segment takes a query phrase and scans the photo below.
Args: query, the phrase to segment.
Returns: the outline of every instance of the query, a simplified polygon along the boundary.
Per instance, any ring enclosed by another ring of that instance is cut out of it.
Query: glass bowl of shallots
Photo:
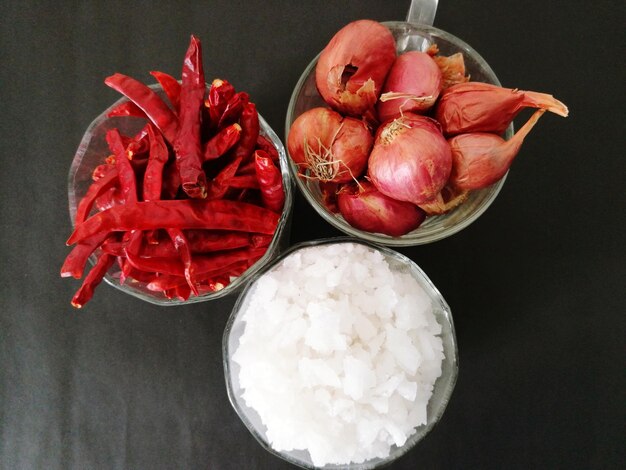
[[[150,72],[158,83],[148,85],[128,76],[117,73],[105,79],[105,84],[124,95],[92,122],[83,137],[70,168],[68,186],[69,206],[73,230],[66,244],[73,245],[61,269],[61,277],[84,278],[71,303],[78,309],[91,299],[101,280],[124,292],[157,305],[173,305],[212,300],[238,291],[255,273],[287,246],[293,191],[286,153],[281,141],[260,114],[246,92],[236,90],[227,80],[216,79],[209,85],[205,82],[200,41],[193,35],[183,64],[182,81],[162,72]]]
[[[344,233],[373,242],[394,246],[413,246],[440,240],[458,232],[472,223],[493,203],[504,184],[510,166],[527,134],[546,110],[565,117],[568,109],[552,96],[542,93],[504,88],[487,62],[465,42],[435,27],[404,22],[379,22],[359,19],[343,27],[303,72],[292,94],[286,118],[286,139],[290,170],[302,194],[323,218]],[[537,109],[515,135],[512,120],[524,107]]]

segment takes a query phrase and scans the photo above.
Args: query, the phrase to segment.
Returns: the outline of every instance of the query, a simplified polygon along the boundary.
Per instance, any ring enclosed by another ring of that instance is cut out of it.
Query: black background
[[[355,19],[403,20],[410,1],[234,1],[204,2],[1,2],[0,7],[0,103],[2,168],[0,174],[0,466],[4,469],[287,469],[292,467],[261,449],[228,404],[222,370],[221,335],[235,298],[169,309],[154,306],[102,285],[84,310],[75,311],[68,303],[80,283],[58,277],[59,269],[69,249],[64,245],[71,228],[67,208],[66,176],[85,127],[118,96],[102,80],[117,71],[151,82],[148,70],[162,70],[178,77],[191,32],[202,38],[207,79],[223,77],[250,93],[262,114],[282,138],[289,96],[302,70],[340,27]],[[392,465],[391,469],[558,468],[619,468],[626,460],[625,262],[624,67],[626,14],[623,2],[489,0],[483,2],[441,0],[435,24],[470,43],[490,63],[504,86],[550,92],[570,106],[570,118],[545,115],[527,140],[498,199],[480,219],[459,234],[430,245],[401,249],[424,269],[451,305],[457,328],[461,375],[443,420],[421,444]],[[296,195],[291,242],[339,235]]]

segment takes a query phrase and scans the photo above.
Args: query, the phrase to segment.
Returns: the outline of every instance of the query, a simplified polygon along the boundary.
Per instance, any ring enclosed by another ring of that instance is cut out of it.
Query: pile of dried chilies
[[[129,99],[109,112],[108,116],[130,116],[148,119],[147,125],[135,136],[124,136],[116,128],[108,131],[106,138],[111,154],[92,173],[93,182],[77,207],[74,231],[66,243],[74,246],[61,268],[61,276],[81,278],[89,257],[95,253],[97,261],[72,299],[72,305],[80,309],[92,296],[95,288],[115,262],[119,268],[120,283],[139,282],[169,298],[186,299],[223,288],[262,257],[273,238],[284,204],[284,194],[278,152],[272,143],[261,134],[258,113],[246,92],[238,92],[225,80],[215,79],[207,91],[204,74],[200,41],[193,35],[183,63],[181,82],[162,72],[151,72],[161,86],[170,106],[151,88],[128,76],[116,73],[106,79],[105,83]]]

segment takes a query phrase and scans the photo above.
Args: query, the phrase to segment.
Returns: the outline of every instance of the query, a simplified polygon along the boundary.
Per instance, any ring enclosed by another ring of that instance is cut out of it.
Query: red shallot
[[[442,74],[438,65],[429,54],[417,51],[409,51],[397,57],[390,70],[383,89],[383,93],[377,106],[378,115],[381,122],[394,118],[407,111],[418,113],[424,113],[433,106],[442,88]]]
[[[386,196],[380,192],[369,181],[363,181],[344,185],[338,193],[338,204],[340,212],[349,224],[356,228],[364,231],[381,233],[395,237],[401,236],[417,228],[424,220],[426,215],[424,211],[410,202],[399,201]]]
[[[395,41],[390,30],[380,23],[370,20],[359,20],[350,23],[338,31],[321,53],[316,68],[316,84],[321,96],[331,107],[345,114],[360,116],[373,109],[382,89],[385,78],[396,57]]]
[[[446,183],[450,174],[452,163],[450,146],[443,136],[437,123],[430,118],[406,112],[403,116],[387,123],[379,128],[373,149],[368,162],[368,174],[370,179],[380,192],[394,199],[411,202],[418,205],[431,200],[439,193]]]
[[[496,182],[505,175],[519,151],[524,139],[545,111],[541,109],[536,111],[511,139],[507,141],[496,135],[485,133],[469,133],[456,136],[449,140],[452,151],[453,165],[449,183],[460,190],[470,190],[484,188]]]
[[[444,134],[451,135],[472,132],[487,132],[502,134],[521,110],[528,107],[543,109],[564,117],[568,116],[568,109],[564,104],[548,94],[504,88],[481,82],[468,82],[454,85],[444,90],[436,107],[435,117],[442,127]]]
[[[329,109],[319,107],[307,111],[298,117],[291,127],[287,143],[290,156],[299,167],[310,170],[310,176],[321,181],[346,182],[358,178],[365,169],[369,153],[373,143],[373,138],[368,128],[362,121],[349,117],[343,117],[338,113]]]
[[[459,189],[448,184],[431,200],[418,206],[423,210],[424,210],[427,216],[440,215],[447,213],[464,202],[469,197],[469,191]]]

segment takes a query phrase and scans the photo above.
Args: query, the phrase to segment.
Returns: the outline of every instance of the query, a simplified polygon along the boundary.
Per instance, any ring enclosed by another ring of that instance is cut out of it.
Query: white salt
[[[443,347],[440,336],[441,328],[435,318],[431,299],[412,276],[392,269],[380,252],[360,244],[340,243],[303,249],[290,255],[256,282],[241,318],[245,321],[245,329],[232,359],[240,368],[238,379],[246,405],[256,411],[263,422],[270,445],[277,451],[307,450],[314,465],[358,463],[388,456],[392,447],[404,445],[417,428],[427,422],[427,406],[436,380],[441,374]]]
[[[344,358],[344,373],[343,390],[345,394],[355,400],[361,399],[376,383],[376,374],[369,364],[350,355]]]

